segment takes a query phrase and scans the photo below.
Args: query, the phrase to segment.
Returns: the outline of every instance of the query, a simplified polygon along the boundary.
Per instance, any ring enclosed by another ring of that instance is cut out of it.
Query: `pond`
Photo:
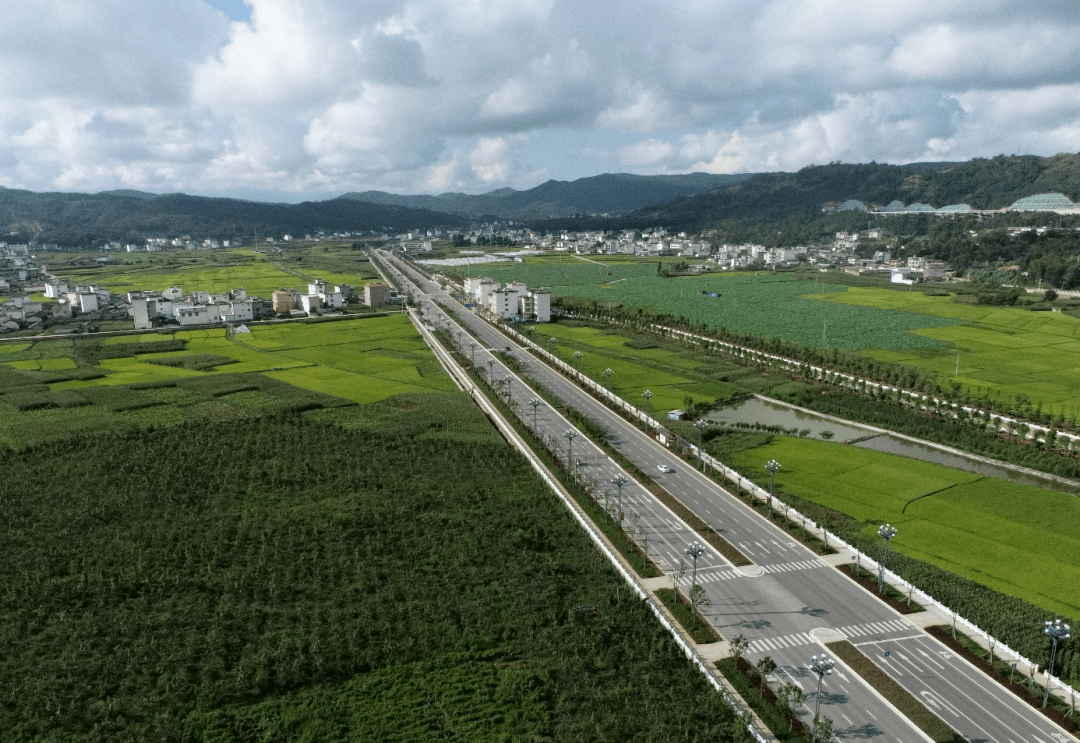
[[[841,423],[816,414],[798,410],[779,402],[753,397],[733,406],[708,414],[707,420],[724,423],[758,423],[786,428],[809,429],[811,437],[822,438],[822,432],[832,431],[833,441],[921,460],[1022,484],[1080,495],[1080,484],[1016,470],[1006,466],[983,461],[977,458],[947,452],[934,447],[880,432],[851,421]]]

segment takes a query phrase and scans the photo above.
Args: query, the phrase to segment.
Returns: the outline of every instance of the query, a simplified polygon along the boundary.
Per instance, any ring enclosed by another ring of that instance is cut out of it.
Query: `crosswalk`
[[[750,641],[747,649],[747,653],[756,653],[768,651],[774,651],[782,648],[803,646],[817,643],[809,634],[800,632],[782,636],[766,638],[760,638]],[[904,620],[896,619],[836,628],[838,631],[848,636],[863,637],[911,630],[912,626]]]
[[[806,633],[793,633],[795,634],[771,638],[762,638],[750,641],[747,651],[751,653],[769,650],[776,650],[780,648],[801,646],[814,644],[815,640]]]
[[[717,569],[715,570],[699,570],[697,574],[697,582],[700,584],[709,583],[741,577],[739,573],[730,569]],[[679,582],[680,586],[687,585],[692,585],[693,581],[692,575],[688,573]]]
[[[904,620],[896,619],[857,625],[852,625],[836,628],[845,635],[860,637],[903,631],[908,631],[912,629],[912,625]]]
[[[761,565],[765,573],[777,573],[793,571],[814,569],[828,567],[825,563],[815,559],[816,560],[807,560],[766,565]]]

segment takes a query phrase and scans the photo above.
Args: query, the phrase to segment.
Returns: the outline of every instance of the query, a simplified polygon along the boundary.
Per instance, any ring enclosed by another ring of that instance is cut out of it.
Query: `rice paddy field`
[[[765,461],[775,459],[784,465],[776,476],[778,489],[840,511],[867,523],[865,534],[874,538],[878,524],[892,523],[899,532],[889,549],[920,559],[1065,616],[1080,616],[1080,500],[1072,495],[1021,485],[941,466],[836,443],[780,436],[767,445],[732,454],[730,464],[752,476],[763,470]]]
[[[524,264],[485,265],[483,272],[499,282],[517,278],[533,286],[549,286],[555,296],[574,296],[645,307],[741,333],[773,337],[800,344],[859,351],[875,359],[919,367],[936,372],[940,383],[955,381],[975,393],[1010,401],[1023,394],[1049,413],[1080,417],[1080,319],[1059,313],[955,303],[953,296],[936,296],[887,289],[841,286],[785,274],[721,274],[665,279],[657,276],[657,263],[625,260],[589,262],[562,255],[550,259],[534,258]],[[721,297],[702,296],[701,291],[720,293]]]
[[[937,316],[954,324],[912,330],[913,334],[941,343],[945,350],[933,355],[896,349],[868,348],[863,352],[874,358],[935,370],[939,379],[954,380],[974,390],[981,389],[1010,400],[1020,393],[1041,404],[1044,410],[1070,417],[1080,415],[1080,320],[1062,313],[1032,311],[1010,307],[993,307],[956,303],[951,296],[927,296],[917,292],[901,292],[853,287],[843,292],[829,292],[812,297],[827,303]]]
[[[227,335],[224,329],[179,331],[172,335],[150,334],[109,338],[105,342],[65,340],[0,345],[0,444],[17,448],[71,432],[168,425],[190,420],[239,418],[284,409],[329,407],[376,402],[400,393],[443,393],[456,389],[406,317],[395,315],[317,323],[287,323],[253,327],[250,334]]]
[[[305,288],[309,281],[320,278],[329,283],[343,283],[358,287],[378,276],[360,252],[338,246],[317,245],[289,247],[287,252],[257,253],[250,249],[219,250],[210,252],[174,250],[151,253],[127,253],[109,256],[114,262],[105,266],[92,265],[89,253],[60,256],[48,265],[51,273],[73,284],[95,284],[116,293],[138,290],[159,291],[172,286],[181,286],[186,292],[205,291],[220,293],[243,287],[249,294],[267,298],[280,287]]]

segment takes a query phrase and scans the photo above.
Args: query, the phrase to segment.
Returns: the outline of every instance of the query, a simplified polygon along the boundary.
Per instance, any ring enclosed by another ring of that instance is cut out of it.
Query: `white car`
[[[660,464],[657,469],[663,473],[671,473],[675,471],[672,468],[664,464]]]

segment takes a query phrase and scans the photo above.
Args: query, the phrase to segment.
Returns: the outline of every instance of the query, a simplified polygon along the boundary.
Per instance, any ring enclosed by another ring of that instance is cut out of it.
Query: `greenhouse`
[[[1054,210],[1071,209],[1079,209],[1080,205],[1075,204],[1062,193],[1044,193],[1022,198],[1011,205],[1010,211]]]

